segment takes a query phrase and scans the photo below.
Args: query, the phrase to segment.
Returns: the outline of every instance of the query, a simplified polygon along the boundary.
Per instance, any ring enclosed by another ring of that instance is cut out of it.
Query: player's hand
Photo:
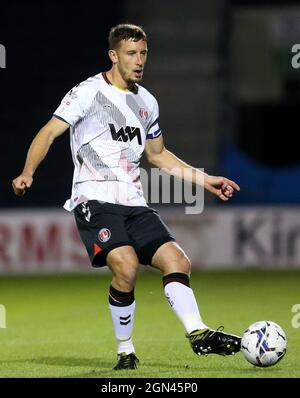
[[[239,191],[240,191],[240,186],[233,181],[232,181],[224,177],[206,176],[205,175],[205,180],[204,185],[206,189],[217,196],[222,200],[227,201],[233,196],[234,192]]]
[[[33,180],[34,179],[30,176],[27,176],[22,174],[13,180],[12,185],[14,192],[17,196],[23,196],[25,193],[27,188],[30,188],[32,184]]]

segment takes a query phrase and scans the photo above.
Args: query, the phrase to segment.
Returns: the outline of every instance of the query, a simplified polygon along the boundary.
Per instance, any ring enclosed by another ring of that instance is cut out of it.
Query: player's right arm
[[[13,180],[12,185],[14,192],[17,196],[21,196],[25,194],[26,188],[28,188],[32,185],[34,173],[39,165],[47,154],[51,145],[56,138],[64,133],[70,126],[69,124],[55,117],[54,117],[44,126],[43,126],[33,140],[30,146],[28,151],[26,160],[25,165],[22,172],[18,177]]]

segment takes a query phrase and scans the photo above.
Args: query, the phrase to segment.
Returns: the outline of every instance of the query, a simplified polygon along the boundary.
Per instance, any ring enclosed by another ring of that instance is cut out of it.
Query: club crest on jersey
[[[107,228],[103,228],[99,231],[98,236],[99,241],[104,242],[104,243],[108,241],[110,239],[111,235],[111,233],[109,229]]]
[[[143,119],[147,119],[148,117],[148,113],[144,108],[140,108],[139,113],[140,117]]]

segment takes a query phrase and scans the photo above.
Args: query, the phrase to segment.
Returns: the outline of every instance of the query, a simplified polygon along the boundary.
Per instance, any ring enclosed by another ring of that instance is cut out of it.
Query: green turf
[[[145,272],[140,274],[136,289],[136,297],[137,301],[134,336],[136,352],[140,360],[139,370],[116,372],[111,371],[116,359],[114,338],[112,332],[112,325],[108,308],[107,289],[110,282],[110,275],[91,270],[90,276],[0,277],[0,304],[5,305],[7,313],[7,327],[0,329],[0,377],[99,377],[103,378],[122,377],[194,377],[198,378],[215,377],[279,378],[284,377],[300,377],[300,329],[293,328],[291,324],[293,314],[290,308],[299,301],[300,272],[262,272],[256,271],[212,273],[193,273],[192,286],[199,303],[204,320],[212,327],[225,326],[226,330],[240,335],[248,325],[258,320],[268,319],[279,323],[287,333],[289,346],[287,356],[274,367],[261,369],[250,365],[240,353],[233,357],[221,357],[214,355],[202,358],[195,355],[191,350],[185,337],[183,327],[164,299],[159,272]]]

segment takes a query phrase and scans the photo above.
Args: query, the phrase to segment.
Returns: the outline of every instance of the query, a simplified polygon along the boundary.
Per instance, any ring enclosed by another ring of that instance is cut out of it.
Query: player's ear
[[[118,62],[118,58],[117,53],[115,50],[110,49],[108,52],[109,57],[113,64],[116,64]]]

